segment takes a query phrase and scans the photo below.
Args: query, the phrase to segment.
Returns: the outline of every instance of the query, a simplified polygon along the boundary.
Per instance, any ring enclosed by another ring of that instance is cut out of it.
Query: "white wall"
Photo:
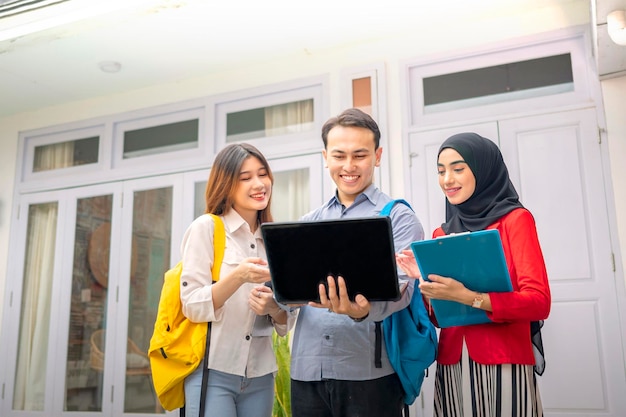
[[[609,146],[612,184],[615,203],[615,211],[617,214],[617,233],[620,243],[621,250],[622,270],[626,272],[626,176],[623,169],[626,152],[626,76],[603,81],[601,84],[604,105],[605,109],[606,127]]]
[[[330,113],[335,114],[340,111],[340,72],[346,68],[384,62],[386,67],[387,103],[389,147],[383,151],[388,153],[391,161],[402,161],[402,116],[400,82],[400,69],[403,61],[424,56],[458,54],[467,49],[477,49],[494,42],[580,25],[589,25],[589,5],[587,0],[564,2],[562,7],[538,9],[495,21],[486,16],[483,20],[434,22],[429,26],[421,26],[408,33],[398,33],[394,38],[376,39],[339,49],[303,53],[284,60],[261,63],[235,71],[182,81],[171,85],[160,85],[123,94],[91,99],[0,119],[0,251],[0,303],[4,303],[6,280],[18,278],[7,276],[11,216],[13,212],[14,182],[18,135],[21,131],[80,120],[204,96],[208,96],[305,77],[330,74]],[[404,190],[402,164],[394,162],[391,166],[391,194],[395,197],[403,196]],[[626,237],[626,196],[622,193],[618,202],[622,235]],[[613,154],[615,168],[626,155],[624,140],[624,125],[622,121],[621,128],[621,148],[613,149],[621,155]],[[616,96],[607,105],[607,112],[612,114],[611,120],[619,117],[614,115],[622,110]],[[614,183],[616,189],[624,189],[624,179],[617,177]],[[626,82],[621,82],[620,92],[624,93]],[[0,311],[0,327],[3,318]]]

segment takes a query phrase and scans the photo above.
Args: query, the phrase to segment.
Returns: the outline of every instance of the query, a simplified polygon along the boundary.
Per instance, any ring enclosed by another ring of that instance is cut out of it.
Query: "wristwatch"
[[[361,322],[365,320],[369,315],[369,311],[366,315],[360,318],[356,318],[350,317],[354,322]]]
[[[483,294],[481,293],[477,293],[472,303],[472,307],[480,309],[484,300],[483,299]]]

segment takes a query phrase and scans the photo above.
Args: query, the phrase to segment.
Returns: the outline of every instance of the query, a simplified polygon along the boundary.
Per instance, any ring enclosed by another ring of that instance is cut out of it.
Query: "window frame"
[[[220,149],[229,143],[241,143],[237,141],[227,142],[227,115],[230,113],[300,101],[309,99],[313,99],[314,117],[312,130],[266,137],[250,138],[240,142],[248,142],[263,151],[266,157],[297,155],[322,148],[320,134],[322,126],[328,114],[326,100],[328,89],[328,80],[326,76],[322,76],[288,82],[226,94],[215,98],[212,105],[214,109],[213,120],[209,120],[209,124],[214,126],[215,150]]]
[[[184,106],[171,106],[159,108],[157,112],[153,109],[132,113],[121,120],[112,122],[113,150],[111,168],[115,170],[124,170],[129,172],[136,170],[136,165],[140,162],[144,167],[156,164],[160,166],[177,165],[176,161],[184,160],[191,163],[201,155],[206,155],[209,149],[206,138],[206,106],[199,103],[195,105],[189,103]],[[161,152],[148,153],[144,155],[139,155],[124,159],[124,133],[128,131],[150,128],[157,128],[164,125],[198,119],[198,136],[197,147],[175,150],[168,150]]]
[[[125,336],[128,332],[128,304],[130,289],[122,277],[129,276],[131,245],[133,192],[155,184],[174,183],[171,241],[171,261],[178,260],[181,237],[191,220],[186,203],[193,200],[193,194],[182,181],[193,173],[204,169],[203,177],[207,174],[216,153],[225,143],[214,140],[215,107],[220,98],[215,96],[135,110],[26,131],[19,133],[11,227],[11,239],[16,244],[11,246],[7,271],[12,276],[18,276],[17,280],[7,281],[3,319],[2,335],[16,335],[19,331],[20,311],[24,269],[25,245],[29,202],[58,202],[53,291],[53,301],[62,296],[62,303],[56,303],[51,318],[50,333],[55,335],[48,347],[44,412],[68,414],[63,410],[64,385],[58,382],[67,377],[68,330],[64,328],[71,306],[70,279],[73,265],[76,212],[76,199],[100,190],[114,190],[114,209],[111,240],[118,242],[119,250],[111,253],[110,274],[119,278],[107,302],[107,320],[120,325],[106,338],[108,366],[112,368],[103,379],[104,389],[103,398],[112,398],[114,386],[124,386],[125,373],[116,367],[125,361]],[[282,171],[291,166],[309,169],[312,196],[310,206],[320,206],[331,188],[324,173],[321,152],[323,146],[319,133],[328,113],[328,75],[241,91],[229,97],[262,101],[281,94],[293,101],[292,90],[299,89],[308,92],[315,102],[315,128],[306,134],[269,137],[264,146],[256,143],[276,170]],[[197,116],[199,126],[198,148],[188,149],[123,159],[123,131],[187,120]],[[93,137],[99,138],[97,163],[32,173],[35,147]],[[121,402],[104,402],[100,415],[122,415]],[[13,341],[0,349],[1,356],[16,357],[18,345],[16,336]],[[13,415],[23,412],[10,409],[15,391],[14,387],[8,390],[4,410]],[[297,146],[285,147],[285,140],[295,140]],[[5,373],[10,376],[15,370],[15,362]]]
[[[106,165],[105,144],[106,129],[104,123],[91,123],[65,125],[57,127],[40,129],[33,131],[20,133],[19,140],[18,171],[17,180],[22,183],[27,183],[35,186],[39,184],[47,184],[51,182],[62,182],[66,178],[78,177],[104,169]],[[43,146],[75,141],[91,137],[98,137],[98,160],[94,163],[79,165],[56,169],[34,172],[35,148]]]
[[[423,128],[425,126],[450,124],[451,119],[459,123],[479,120],[503,114],[511,114],[533,106],[539,111],[555,107],[572,106],[593,100],[589,79],[587,61],[592,58],[584,46],[589,34],[578,28],[555,32],[549,35],[536,36],[517,40],[513,43],[505,42],[492,47],[454,56],[436,57],[406,61],[402,66],[401,82],[406,95],[404,99],[407,125],[410,130]],[[530,95],[526,92],[513,92],[503,100],[501,96],[496,99],[480,98],[448,103],[441,107],[441,111],[430,111],[424,104],[423,79],[431,77],[557,55],[570,53],[572,65],[573,83],[573,91],[558,92],[559,88],[547,87],[542,90],[553,94],[539,95]],[[464,104],[470,104],[453,106],[453,103]]]
[[[58,364],[55,357],[57,349],[56,345],[59,340],[58,335],[62,326],[61,318],[61,311],[67,298],[63,297],[63,288],[67,282],[63,278],[63,258],[65,251],[65,231],[68,226],[67,215],[68,203],[64,199],[64,192],[49,191],[35,194],[28,194],[18,197],[15,202],[14,210],[17,214],[17,218],[12,222],[13,229],[12,233],[16,238],[10,248],[7,275],[16,278],[6,281],[6,302],[3,314],[3,323],[2,334],[12,341],[0,349],[1,356],[12,359],[6,361],[6,369],[4,375],[11,381],[6,386],[6,392],[3,393],[5,410],[13,414],[28,413],[28,410],[18,410],[13,407],[16,388],[15,381],[18,364],[19,344],[20,331],[23,317],[21,311],[25,287],[24,275],[26,271],[25,264],[27,257],[29,214],[30,206],[49,203],[57,203],[57,212],[54,250],[50,298],[52,302],[50,308],[47,332],[49,336],[45,354],[46,361],[45,368],[45,389],[43,401],[43,409],[29,412],[48,414],[52,408],[55,395],[55,384],[58,373]],[[8,320],[9,316],[18,320]]]
[[[226,111],[234,111],[308,99],[314,99],[314,123],[310,131],[280,135],[245,141],[256,145],[269,158],[300,155],[321,150],[320,130],[329,113],[328,108],[329,76],[323,75],[243,90],[232,93],[145,108],[122,113],[21,132],[19,136],[15,186],[17,194],[91,185],[99,183],[208,168],[216,154],[226,143]],[[160,126],[192,119],[198,119],[198,147],[174,150],[123,159],[124,131]],[[99,137],[98,162],[47,171],[32,172],[35,147],[81,139],[95,136]]]
[[[381,159],[381,165],[376,170],[376,182],[380,189],[385,192],[391,192],[390,171],[390,151],[388,135],[387,104],[387,94],[385,62],[379,62],[371,64],[346,68],[341,71],[341,96],[342,110],[353,107],[353,81],[362,78],[369,77],[371,81],[370,85],[371,91],[371,115],[377,123],[381,132],[380,145],[383,149],[383,153]]]

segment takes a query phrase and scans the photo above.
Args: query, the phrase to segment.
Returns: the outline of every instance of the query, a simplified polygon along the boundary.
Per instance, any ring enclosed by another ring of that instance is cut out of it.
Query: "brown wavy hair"
[[[241,168],[245,160],[251,157],[257,158],[266,169],[273,187],[274,179],[273,174],[267,161],[263,154],[255,147],[246,143],[240,143],[227,145],[217,154],[210,172],[205,192],[205,196],[206,206],[205,213],[210,213],[218,215],[223,215],[234,206],[234,194],[239,183],[239,177]],[[258,218],[261,223],[274,221],[270,211],[271,204],[271,194],[266,208],[258,212]]]

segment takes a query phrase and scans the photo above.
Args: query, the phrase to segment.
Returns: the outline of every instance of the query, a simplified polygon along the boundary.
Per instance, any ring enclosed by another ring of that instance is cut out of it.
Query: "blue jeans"
[[[204,417],[271,417],[274,399],[274,377],[271,373],[267,375],[255,378],[248,378],[212,370],[209,370],[209,374],[204,413]],[[196,370],[185,379],[184,387],[185,391],[185,417],[198,417],[199,411],[203,363]]]
[[[404,403],[403,398],[403,390],[398,376],[394,374],[377,379],[361,381],[328,380],[305,382],[291,379],[291,408],[293,417],[401,417]]]

